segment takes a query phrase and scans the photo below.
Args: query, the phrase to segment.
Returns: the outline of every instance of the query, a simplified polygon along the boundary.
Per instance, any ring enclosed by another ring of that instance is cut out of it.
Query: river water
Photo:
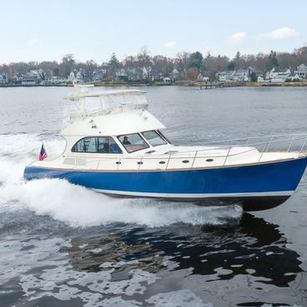
[[[243,213],[239,206],[202,208],[191,204],[163,202],[138,199],[117,199],[102,195],[60,180],[42,180],[25,183],[22,178],[24,166],[36,159],[43,141],[49,156],[60,153],[65,143],[59,136],[66,103],[63,97],[71,90],[67,88],[1,88],[0,96],[0,306],[307,306],[307,178],[306,174],[295,194],[282,206],[270,210],[253,213]],[[168,127],[164,133],[176,144],[199,144],[227,139],[307,132],[307,88],[270,88],[264,89],[238,88],[203,90],[186,87],[152,87],[146,89],[151,111]]]

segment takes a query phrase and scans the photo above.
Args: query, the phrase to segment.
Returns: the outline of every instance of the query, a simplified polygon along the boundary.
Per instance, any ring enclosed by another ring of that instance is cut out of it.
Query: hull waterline
[[[202,205],[216,205],[241,204],[244,210],[259,210],[268,209],[279,205],[288,199],[295,190],[304,172],[307,162],[307,156],[294,159],[249,165],[233,166],[214,168],[156,171],[96,171],[69,169],[55,169],[39,167],[26,167],[24,176],[27,180],[47,178],[56,178],[65,179],[74,184],[80,185],[107,194],[128,197],[146,197],[179,201],[192,201]]]
[[[132,194],[128,194],[123,192],[118,193],[114,193],[114,191],[109,191],[95,190],[96,192],[104,194],[112,197],[121,198],[148,198],[157,200],[177,202],[188,202],[198,206],[230,206],[237,205],[241,206],[244,211],[259,211],[264,210],[271,209],[280,205],[287,201],[291,196],[293,192],[288,192],[284,195],[278,195],[274,196],[269,193],[265,196],[257,195],[247,197],[238,195],[224,197],[220,195],[216,195],[215,197],[201,196],[203,197],[177,197],[173,195],[167,196],[158,196],[160,195],[152,196],[140,195],[136,193]]]

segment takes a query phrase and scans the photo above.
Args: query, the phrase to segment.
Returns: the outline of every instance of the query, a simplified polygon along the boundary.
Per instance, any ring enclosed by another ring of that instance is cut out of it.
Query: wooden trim
[[[137,169],[139,168],[122,170],[120,169],[110,169],[106,170],[100,169],[102,170],[87,168],[89,169],[69,168],[65,168],[41,166],[29,165],[31,167],[35,167],[45,169],[49,169],[67,171],[72,171],[77,172],[75,171],[86,172],[112,172],[116,173],[125,172],[163,172],[180,171],[184,171],[205,170],[210,169],[233,168],[244,167],[255,166],[260,165],[273,164],[281,162],[286,162],[295,160],[299,160],[306,159],[307,155],[304,155],[306,156],[296,158],[275,160],[271,161],[257,162],[246,164],[242,164],[214,166],[189,168],[183,168],[161,169]]]

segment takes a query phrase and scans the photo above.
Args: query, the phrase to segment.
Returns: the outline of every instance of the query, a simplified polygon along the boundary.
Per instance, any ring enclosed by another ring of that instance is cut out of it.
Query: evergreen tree
[[[203,56],[199,51],[192,53],[189,58],[189,67],[192,68],[194,68],[193,67],[198,69],[198,71],[200,71],[202,67],[203,63]]]
[[[112,55],[108,64],[109,68],[109,78],[110,76],[113,81],[116,79],[116,74],[118,71],[120,67],[120,64],[117,58],[115,53],[112,53]]]

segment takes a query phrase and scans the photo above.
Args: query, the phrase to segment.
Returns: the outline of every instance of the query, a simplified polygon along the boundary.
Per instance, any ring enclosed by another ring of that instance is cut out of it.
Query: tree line
[[[116,80],[122,76],[130,80],[134,78],[146,80],[150,80],[157,79],[161,77],[172,77],[176,73],[176,79],[182,79],[195,80],[200,73],[204,76],[209,77],[212,81],[215,77],[217,72],[238,70],[251,68],[259,74],[264,74],[274,67],[281,70],[288,69],[295,70],[298,65],[303,64],[307,64],[307,47],[302,47],[291,52],[280,52],[272,51],[267,54],[260,53],[256,55],[241,55],[239,50],[233,59],[223,55],[214,56],[209,53],[205,55],[198,51],[190,53],[183,52],[172,58],[160,55],[151,56],[145,47],[135,56],[128,56],[121,61],[117,57],[114,52],[109,61],[100,64],[92,60],[81,62],[77,61],[72,54],[65,55],[60,62],[54,61],[30,62],[19,62],[0,65],[0,73],[4,73],[10,78],[25,74],[32,70],[40,70],[42,74],[42,79],[54,76],[61,78],[66,78],[70,75],[72,71],[81,71],[85,81],[92,81],[99,73],[102,79],[109,80]]]

